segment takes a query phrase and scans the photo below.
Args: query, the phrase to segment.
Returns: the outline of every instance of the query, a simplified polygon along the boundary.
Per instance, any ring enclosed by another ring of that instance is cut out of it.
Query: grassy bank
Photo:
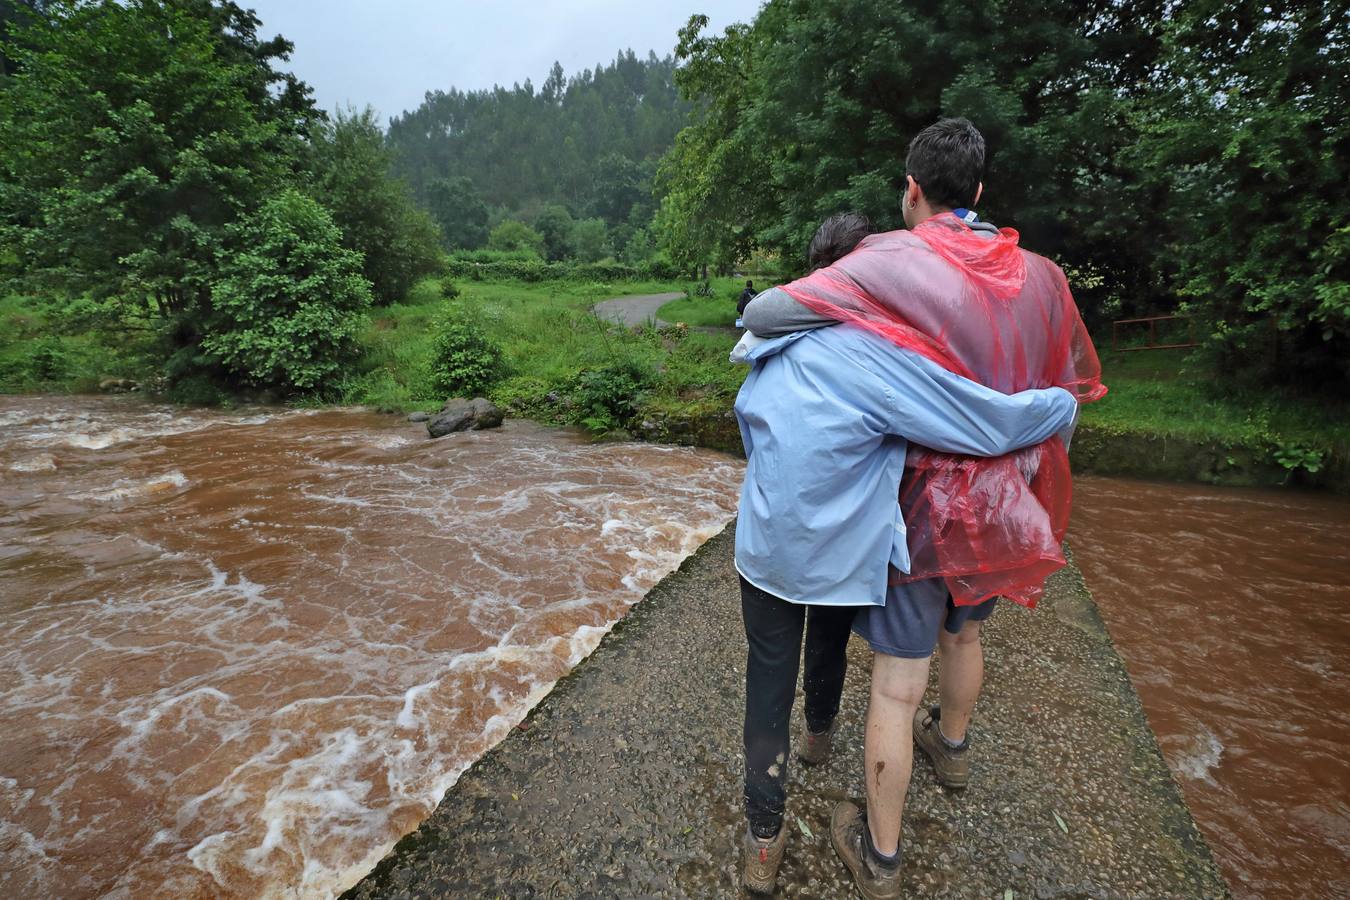
[[[663,418],[675,412],[692,418],[728,410],[744,373],[726,363],[734,338],[673,328],[631,331],[597,318],[590,310],[596,301],[627,294],[651,294],[686,289],[686,284],[664,282],[578,283],[569,282],[471,281],[457,284],[460,294],[450,302],[442,297],[437,281],[421,282],[405,303],[378,310],[362,337],[364,351],[361,368],[339,387],[337,400],[398,410],[435,408],[444,397],[433,389],[426,373],[432,360],[434,321],[448,301],[478,321],[489,339],[503,349],[505,375],[486,393],[513,413],[555,423],[580,424],[600,433],[635,427],[645,418]]]
[[[581,425],[601,434],[705,445],[735,452],[741,444],[730,408],[746,370],[726,362],[734,336],[679,327],[631,331],[599,319],[590,312],[593,303],[615,296],[687,291],[690,295],[662,306],[659,318],[692,326],[728,324],[741,280],[714,279],[711,296],[697,296],[695,282],[457,280],[447,298],[443,280],[429,279],[417,284],[403,303],[374,309],[360,338],[361,358],[346,376],[306,403],[363,404],[394,412],[436,408],[446,397],[431,378],[437,322],[448,308],[471,318],[502,352],[503,368],[486,393],[513,414],[557,424]],[[1085,409],[1075,456],[1087,470],[1235,484],[1310,483],[1342,488],[1350,484],[1350,401],[1329,402],[1267,389],[1233,390],[1185,364],[1184,351],[1103,352],[1104,377],[1111,390],[1106,399]],[[93,391],[108,377],[154,383],[156,343],[148,323],[116,323],[90,303],[44,304],[12,297],[0,300],[0,391]]]
[[[732,326],[736,318],[736,304],[744,285],[744,280],[739,278],[718,278],[708,282],[709,294],[701,295],[694,293],[687,297],[666,303],[658,311],[657,316],[661,321],[699,327],[710,326]]]
[[[1187,364],[1185,350],[1159,350],[1131,352],[1102,352],[1103,376],[1111,391],[1103,400],[1084,409],[1082,424],[1093,442],[1132,440],[1140,458],[1171,442],[1176,451],[1172,463],[1179,465],[1182,444],[1210,457],[1201,469],[1190,472],[1203,480],[1237,483],[1276,483],[1283,480],[1316,482],[1330,467],[1343,466],[1350,452],[1350,402],[1300,396],[1274,388],[1237,388]],[[1169,477],[1183,477],[1184,470],[1172,471],[1164,461],[1138,458],[1105,463],[1105,470],[1150,471]]]

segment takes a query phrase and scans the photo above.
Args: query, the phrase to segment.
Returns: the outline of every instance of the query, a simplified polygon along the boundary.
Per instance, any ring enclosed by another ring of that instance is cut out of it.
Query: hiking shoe
[[[832,749],[832,742],[837,726],[837,719],[833,721],[828,729],[820,733],[812,733],[803,717],[800,723],[797,745],[797,756],[805,765],[817,765],[825,762],[830,756]]]
[[[743,877],[743,884],[749,892],[763,894],[772,894],[775,888],[776,876],[784,854],[788,830],[785,822],[776,836],[770,839],[759,839],[747,828],[744,844],[745,848],[745,861]]]
[[[954,749],[941,734],[939,729],[940,709],[935,706],[925,710],[921,708],[916,714],[913,727],[914,741],[931,762],[938,781],[947,788],[956,790],[965,789],[969,780],[969,758],[968,739]]]
[[[850,871],[860,895],[867,900],[890,900],[901,897],[902,882],[900,865],[884,868],[876,864],[868,848],[869,841],[865,833],[867,827],[865,817],[854,803],[844,801],[835,806],[831,822],[831,838],[836,851]]]

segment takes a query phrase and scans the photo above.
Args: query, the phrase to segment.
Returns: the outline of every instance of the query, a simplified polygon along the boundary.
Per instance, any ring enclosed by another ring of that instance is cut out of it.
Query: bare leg
[[[878,653],[874,655],[872,680],[865,735],[864,757],[868,823],[874,847],[882,854],[893,855],[899,847],[902,815],[911,773],[913,752],[912,733],[914,715],[920,704],[927,685],[930,658],[916,659],[890,656]]]
[[[941,716],[939,722],[942,734],[950,741],[958,744],[964,740],[973,710],[981,690],[983,677],[983,659],[979,621],[967,621],[960,632],[952,635],[944,628],[939,631],[940,664],[938,681],[939,685]]]

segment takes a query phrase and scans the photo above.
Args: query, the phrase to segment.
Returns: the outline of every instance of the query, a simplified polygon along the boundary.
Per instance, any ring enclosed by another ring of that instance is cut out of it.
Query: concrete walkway
[[[629,327],[638,327],[652,320],[658,327],[669,324],[657,319],[656,313],[659,308],[670,301],[681,299],[686,295],[680,292],[669,292],[652,295],[628,296],[615,298],[599,302],[594,305],[594,310],[598,317]]]
[[[463,775],[432,816],[348,895],[354,898],[469,897],[736,897],[742,820],[740,809],[742,684],[745,651],[729,528],[654,589],[581,665],[544,700],[523,726]],[[988,685],[973,727],[973,781],[963,794],[945,792],[922,760],[917,761],[905,821],[906,896],[993,898],[1207,898],[1228,896],[1154,741],[1130,682],[1075,568],[1059,573],[1037,612],[1004,605],[987,629]],[[868,652],[855,637],[835,759],[819,769],[790,768],[790,841],[778,884],[781,896],[827,898],[856,896],[827,838],[830,811],[837,800],[861,793],[861,728],[866,705]]]

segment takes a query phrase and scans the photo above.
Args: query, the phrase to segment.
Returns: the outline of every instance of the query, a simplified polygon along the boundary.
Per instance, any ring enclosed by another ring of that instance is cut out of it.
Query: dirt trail
[[[745,653],[729,527],[659,585],[515,732],[461,777],[434,814],[347,896],[354,898],[457,896],[562,897],[735,897],[739,844],[744,826],[740,811],[742,683]],[[1036,613],[1009,606],[993,617],[987,631],[988,686],[971,733],[975,748],[972,785],[961,795],[943,791],[922,761],[916,767],[906,819],[906,896],[971,897],[1225,897],[1228,893],[1157,748],[1139,702],[1076,569],[1059,573]],[[855,637],[836,757],[816,770],[792,765],[789,809],[791,837],[779,883],[780,895],[813,898],[854,896],[827,836],[833,803],[861,791],[861,725],[866,701],[867,653]]]

